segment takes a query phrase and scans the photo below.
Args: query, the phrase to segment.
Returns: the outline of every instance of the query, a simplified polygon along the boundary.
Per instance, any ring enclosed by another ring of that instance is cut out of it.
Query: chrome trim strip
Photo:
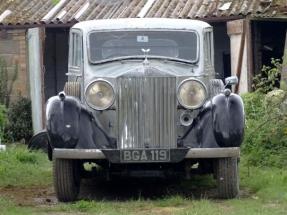
[[[104,159],[106,158],[102,151],[98,149],[63,149],[55,148],[53,151],[53,158],[68,159]]]
[[[238,147],[230,147],[226,148],[193,148],[189,150],[185,157],[186,158],[216,158],[235,157],[240,157],[240,148]]]
[[[82,77],[82,74],[78,74],[69,72],[64,75],[69,76],[71,76]]]

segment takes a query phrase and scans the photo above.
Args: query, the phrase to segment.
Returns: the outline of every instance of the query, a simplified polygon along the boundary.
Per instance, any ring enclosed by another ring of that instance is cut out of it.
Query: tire
[[[79,193],[80,185],[80,169],[79,162],[78,160],[64,159],[54,159],[53,162],[54,187],[55,189],[56,195],[59,201],[62,202],[68,202],[75,201],[77,198]]]
[[[47,145],[47,152],[49,161],[52,161],[53,157],[53,149],[51,145],[50,144],[49,142]]]
[[[228,199],[234,198],[238,197],[239,193],[239,186],[238,167],[238,163],[237,158],[220,158],[215,161],[215,170],[214,174],[217,181],[218,194],[219,198]]]
[[[212,79],[211,81],[210,79],[209,88],[209,92],[210,98],[212,98],[217,95],[224,91],[224,85],[222,80],[218,79]]]
[[[33,150],[41,150],[46,153],[48,148],[47,148],[49,143],[48,142],[48,137],[47,132],[48,131],[44,130],[35,135],[31,138],[28,144],[28,149],[32,151]]]
[[[79,99],[80,99],[81,94],[81,90],[80,83],[78,82],[66,82],[66,83],[64,87],[64,91],[66,95],[73,96]]]

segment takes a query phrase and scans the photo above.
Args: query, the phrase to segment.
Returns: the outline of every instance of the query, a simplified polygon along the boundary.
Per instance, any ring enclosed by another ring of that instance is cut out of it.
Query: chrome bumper
[[[238,147],[230,147],[228,148],[195,148],[189,149],[185,156],[185,158],[189,159],[202,158],[216,158],[235,157],[239,157],[240,155],[240,148]],[[106,157],[102,151],[103,150],[95,149],[63,149],[55,148],[53,151],[53,158],[64,159],[106,159]]]
[[[227,148],[194,148],[189,150],[185,157],[186,158],[215,158],[234,157],[240,157],[240,148],[238,147],[231,147]]]

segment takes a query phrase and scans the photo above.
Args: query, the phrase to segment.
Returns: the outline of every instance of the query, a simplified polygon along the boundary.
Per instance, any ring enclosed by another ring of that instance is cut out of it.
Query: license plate
[[[145,149],[141,150],[121,150],[120,154],[121,160],[121,162],[162,162],[166,162],[170,161],[170,150],[166,149]]]

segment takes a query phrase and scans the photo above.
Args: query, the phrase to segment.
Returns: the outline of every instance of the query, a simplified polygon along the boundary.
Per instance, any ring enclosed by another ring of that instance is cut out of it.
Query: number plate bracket
[[[170,160],[170,150],[168,149],[127,149],[123,150],[120,150],[120,162],[123,163],[141,163],[160,162],[169,162]]]

